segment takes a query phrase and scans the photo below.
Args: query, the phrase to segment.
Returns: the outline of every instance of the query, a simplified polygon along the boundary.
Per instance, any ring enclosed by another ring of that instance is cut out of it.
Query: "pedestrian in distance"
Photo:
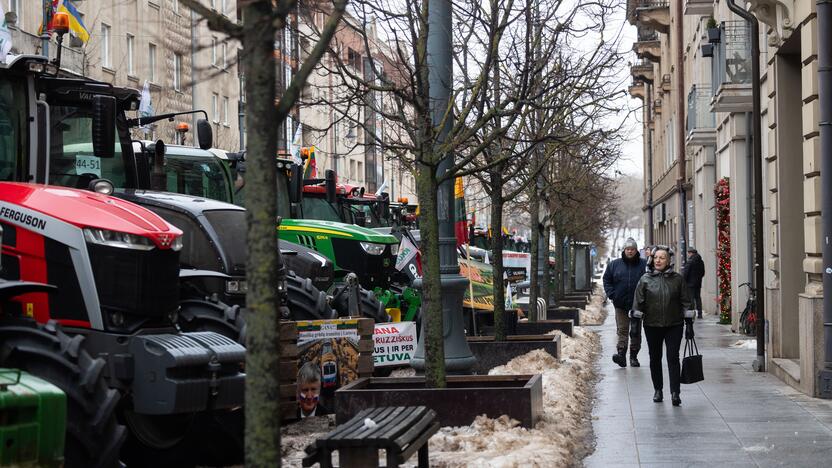
[[[631,337],[631,320],[628,315],[633,306],[633,301],[636,285],[645,271],[646,265],[646,260],[640,257],[636,241],[629,237],[625,242],[620,258],[611,261],[608,265],[603,276],[603,284],[606,295],[614,304],[617,333],[617,352],[612,358],[613,362],[622,367],[627,367],[626,354],[629,338],[630,362],[631,367],[640,367],[637,355],[641,347],[641,333],[640,324],[636,323]]]
[[[687,262],[683,269],[683,275],[691,296],[694,305],[693,309],[697,310],[697,317],[702,318],[703,311],[702,308],[701,291],[702,279],[705,274],[705,268],[704,263],[701,257],[698,253],[696,249],[691,247],[687,249]]]
[[[687,286],[682,276],[673,270],[672,251],[668,246],[658,246],[653,255],[654,270],[641,278],[637,284],[634,300],[634,308],[630,317],[642,319],[649,352],[651,377],[655,392],[653,402],[663,402],[662,346],[666,346],[671,397],[673,406],[681,405],[680,390],[680,365],[679,354],[683,332],[683,327],[686,323],[688,328],[684,332],[686,338],[693,338],[693,319],[695,315]]]

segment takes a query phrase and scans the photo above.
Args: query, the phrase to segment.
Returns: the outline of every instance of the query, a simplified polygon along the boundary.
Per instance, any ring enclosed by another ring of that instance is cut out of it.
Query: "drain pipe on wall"
[[[765,330],[767,326],[767,319],[765,313],[763,239],[763,206],[761,128],[761,94],[759,34],[759,24],[756,17],[744,9],[736,5],[733,0],[726,0],[728,8],[747,22],[750,30],[752,69],[752,119],[753,159],[754,225],[754,286],[757,292],[756,301],[758,323],[764,326],[757,326],[757,357],[753,364],[754,371],[762,372],[766,371],[765,352]]]
[[[818,53],[818,84],[820,115],[819,123],[821,162],[822,192],[821,196],[822,238],[823,291],[824,355],[824,366],[818,376],[818,395],[823,398],[832,398],[832,180],[832,109],[832,0],[816,0],[817,11]]]
[[[677,57],[675,65],[677,80],[677,97],[676,101],[677,119],[677,137],[678,165],[677,191],[679,199],[679,250],[678,254],[680,269],[687,263],[687,235],[688,227],[687,222],[686,175],[686,163],[685,140],[686,134],[685,115],[686,111],[684,91],[685,87],[684,76],[684,53],[683,4],[682,0],[677,0],[675,4],[676,16],[675,28]]]
[[[646,97],[646,110],[645,114],[647,146],[647,217],[646,244],[650,246],[654,245],[654,218],[653,213],[654,209],[653,204],[653,175],[652,166],[653,156],[652,145],[653,141],[652,134],[652,130],[650,124],[652,109],[652,93],[653,91],[651,83],[645,83]]]

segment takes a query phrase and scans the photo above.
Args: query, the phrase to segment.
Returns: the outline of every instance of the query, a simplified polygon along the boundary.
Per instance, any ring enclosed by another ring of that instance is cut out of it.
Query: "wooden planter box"
[[[541,349],[558,359],[561,355],[561,341],[560,336],[546,335],[509,335],[505,341],[497,342],[494,336],[485,336],[467,337],[469,348],[476,359],[476,363],[470,372],[475,374],[487,375],[490,369],[506,364],[512,359],[537,349]]]
[[[542,375],[513,375],[509,376],[447,376],[447,388],[438,389],[426,388],[424,376],[397,378],[362,378],[336,391],[336,424],[343,424],[364,408],[383,406],[426,406],[436,411],[441,426],[463,426],[471,424],[478,415],[484,414],[491,418],[497,418],[504,414],[519,421],[523,427],[532,428],[542,415]]]
[[[518,322],[516,325],[516,333],[513,335],[545,335],[554,330],[559,330],[571,337],[573,334],[573,324],[572,320],[546,320],[534,322]],[[494,336],[494,326],[489,327],[482,327],[483,335],[489,336]]]
[[[575,326],[580,326],[580,309],[572,307],[558,307],[556,308],[549,308],[547,311],[547,320],[572,320]]]

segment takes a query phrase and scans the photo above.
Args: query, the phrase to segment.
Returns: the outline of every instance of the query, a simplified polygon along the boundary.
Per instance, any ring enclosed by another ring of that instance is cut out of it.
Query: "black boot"
[[[625,358],[626,350],[624,349],[619,349],[617,354],[613,355],[612,359],[614,363],[618,364],[621,367],[626,367],[626,356]]]
[[[637,358],[637,351],[633,352],[631,349],[630,354],[630,366],[633,367],[640,367],[640,364]]]
[[[663,401],[663,394],[662,390],[658,389],[660,390],[655,390],[654,396],[653,399],[654,402],[658,403]]]
[[[702,310],[698,310],[697,313],[697,318],[702,319],[703,317],[703,312]]]
[[[671,395],[672,401],[672,405],[675,406],[680,406],[681,404],[680,392],[672,392]]]

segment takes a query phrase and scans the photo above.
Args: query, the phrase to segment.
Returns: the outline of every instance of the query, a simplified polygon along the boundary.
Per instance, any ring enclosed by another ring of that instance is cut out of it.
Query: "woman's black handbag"
[[[695,339],[686,339],[680,379],[681,384],[693,384],[704,380],[702,357],[695,342]]]

